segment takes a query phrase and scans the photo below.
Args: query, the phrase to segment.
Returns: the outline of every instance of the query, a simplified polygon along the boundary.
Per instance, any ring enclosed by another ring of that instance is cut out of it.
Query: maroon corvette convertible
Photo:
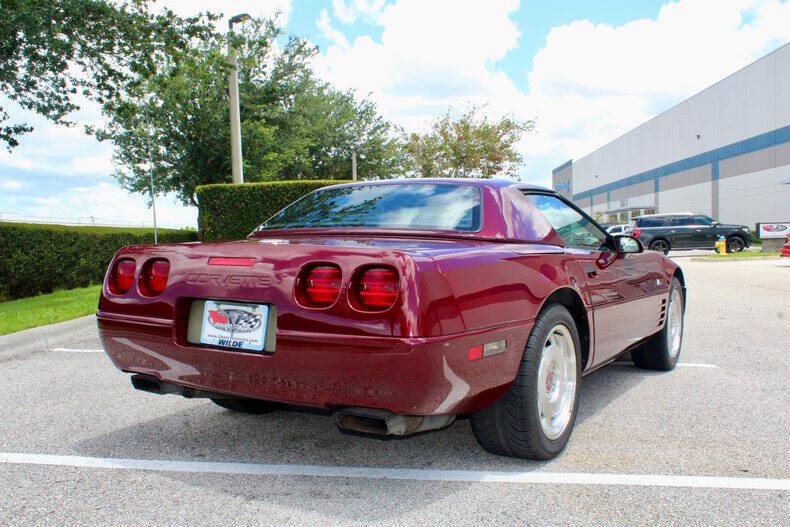
[[[683,333],[685,287],[682,271],[661,253],[643,250],[637,239],[608,235],[588,216],[552,191],[506,181],[411,179],[330,186],[307,195],[271,217],[245,239],[218,243],[130,246],[120,250],[109,266],[97,313],[102,345],[116,366],[131,375],[134,388],[156,393],[209,398],[228,410],[263,413],[283,403],[334,410],[341,429],[374,434],[404,435],[445,427],[460,415],[470,416],[476,439],[491,453],[537,459],[550,459],[565,447],[575,422],[581,377],[630,350],[637,367],[669,371],[678,361]]]

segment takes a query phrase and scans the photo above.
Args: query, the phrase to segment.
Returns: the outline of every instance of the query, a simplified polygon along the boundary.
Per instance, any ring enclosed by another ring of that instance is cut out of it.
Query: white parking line
[[[250,463],[131,459],[19,453],[0,453],[0,464],[24,464],[103,469],[138,470],[168,472],[224,474],[266,476],[300,476],[457,482],[593,485],[646,486],[766,490],[777,490],[790,491],[790,479],[639,474],[540,472],[442,470],[304,465],[254,464]]]
[[[707,368],[714,368],[716,369],[720,367],[713,364],[703,363],[677,363],[675,367],[684,367]],[[618,361],[613,364],[619,365],[628,366],[633,366],[635,363],[628,361]]]
[[[63,348],[57,347],[59,348],[52,348],[52,351],[62,352],[79,353],[102,353],[105,351],[102,349],[81,349]]]

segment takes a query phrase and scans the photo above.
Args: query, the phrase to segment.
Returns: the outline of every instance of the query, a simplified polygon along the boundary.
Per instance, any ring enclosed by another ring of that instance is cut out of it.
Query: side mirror
[[[640,253],[644,251],[644,248],[639,240],[629,235],[616,235],[614,238],[616,249],[619,254]]]
[[[711,227],[714,228],[720,225],[721,224],[717,221],[714,221],[711,223]]]

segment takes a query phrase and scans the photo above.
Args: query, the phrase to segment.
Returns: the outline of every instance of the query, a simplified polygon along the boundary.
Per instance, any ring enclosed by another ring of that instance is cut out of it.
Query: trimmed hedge
[[[321,187],[350,182],[341,180],[290,180],[269,182],[236,184],[214,184],[198,186],[196,190],[200,212],[201,232],[205,240],[228,240],[244,238],[260,224],[289,204],[303,196]]]
[[[61,289],[68,289],[101,283],[110,261],[117,250],[126,245],[153,243],[153,229],[98,227],[78,227],[0,222],[0,299],[22,298]],[[176,243],[197,240],[197,232],[166,229],[159,229],[159,243]]]

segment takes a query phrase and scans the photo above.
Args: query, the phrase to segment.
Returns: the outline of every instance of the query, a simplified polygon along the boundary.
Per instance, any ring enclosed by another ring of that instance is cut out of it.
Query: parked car
[[[469,416],[477,441],[491,453],[548,460],[564,449],[575,423],[581,377],[630,351],[637,367],[668,371],[676,366],[682,346],[685,298],[684,276],[676,264],[657,252],[645,251],[634,237],[608,235],[584,212],[552,191],[507,181],[420,179],[366,182],[326,187],[301,198],[261,224],[247,239],[226,242],[129,246],[117,251],[104,282],[96,315],[102,344],[115,366],[130,374],[134,388],[155,393],[211,398],[218,405],[234,411],[261,413],[277,409],[280,402],[335,411],[340,428],[363,433],[401,435],[446,427],[459,415]]]
[[[640,240],[646,248],[666,254],[671,250],[709,249],[714,251],[716,242],[721,235],[725,238],[728,252],[739,252],[750,246],[752,242],[751,230],[747,226],[739,225],[722,224],[705,215],[686,213],[658,214],[641,216],[631,220],[632,236]]]
[[[630,224],[616,224],[606,228],[606,232],[612,235],[624,234],[628,234],[631,232],[631,228]]]

